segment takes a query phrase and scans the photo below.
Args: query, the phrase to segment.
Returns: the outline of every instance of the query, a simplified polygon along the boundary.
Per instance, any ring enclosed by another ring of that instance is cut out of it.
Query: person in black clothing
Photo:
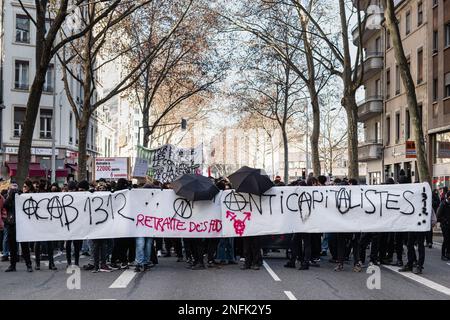
[[[446,199],[441,203],[437,211],[437,219],[440,224],[443,236],[443,242],[441,250],[441,259],[445,261],[450,261],[450,191],[448,191],[446,195]]]
[[[260,264],[262,260],[261,251],[261,237],[257,236],[250,236],[248,237],[243,237],[243,244],[244,250],[245,262],[241,269],[245,270],[247,269],[260,270]]]
[[[432,193],[432,206],[434,211],[437,212],[438,209],[440,205],[441,201],[440,196],[439,198],[439,193],[437,189],[434,189]],[[426,245],[430,248],[432,248],[433,244],[433,229],[432,226],[429,232],[427,232],[426,239]]]
[[[18,251],[16,237],[16,228],[15,219],[16,215],[15,206],[15,196],[19,193],[16,183],[10,188],[6,201],[5,199],[4,207],[7,211],[7,217],[4,225],[8,228],[8,240],[10,251],[10,266],[4,272],[12,272],[16,271],[16,264],[18,261]],[[21,242],[22,255],[25,261],[28,273],[33,271],[32,264],[30,256],[30,244],[27,242]],[[23,189],[23,193],[28,193],[34,191],[33,184],[28,179],[24,184]]]
[[[73,243],[74,251],[75,265],[79,267],[79,261],[80,253],[82,246],[82,240],[67,240],[66,243],[65,247],[66,249],[66,253],[67,267],[70,267],[72,264],[72,245]],[[75,181],[70,181],[68,184],[67,188],[69,192],[82,191],[88,191],[89,186],[84,183],[82,183],[79,187]]]

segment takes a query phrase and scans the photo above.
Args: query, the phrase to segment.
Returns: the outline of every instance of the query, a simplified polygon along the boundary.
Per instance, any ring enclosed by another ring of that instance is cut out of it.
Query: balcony
[[[384,56],[382,52],[368,52],[364,61],[363,79],[362,81],[364,82],[376,75],[380,73],[384,67]],[[361,69],[358,65],[358,78],[360,75]]]
[[[378,33],[382,34],[381,33],[382,28],[381,23],[384,18],[383,13],[384,15],[384,10],[382,6],[377,4],[372,1],[371,5],[374,5],[367,10],[366,11],[367,6],[362,6],[370,1],[368,0],[364,1],[360,0],[360,8],[366,12],[366,16],[362,17],[361,18],[364,26],[364,19],[366,19],[365,28],[362,29],[363,34],[362,43],[364,44],[373,36]],[[354,46],[358,46],[360,40],[359,37],[359,29],[357,23],[352,30],[352,38]],[[357,0],[353,0],[355,5],[355,3]]]
[[[367,141],[363,143],[358,147],[358,158],[359,162],[365,162],[375,160],[380,160],[382,156],[382,143],[379,141]]]
[[[360,122],[364,122],[376,116],[381,114],[383,109],[383,97],[381,96],[372,96],[368,97],[359,103],[358,104],[358,121]]]
[[[358,6],[358,1],[359,3],[359,8],[362,10],[366,10],[364,9],[368,7],[368,6],[371,1],[372,0],[353,0],[352,3],[353,1],[353,5],[356,9]]]

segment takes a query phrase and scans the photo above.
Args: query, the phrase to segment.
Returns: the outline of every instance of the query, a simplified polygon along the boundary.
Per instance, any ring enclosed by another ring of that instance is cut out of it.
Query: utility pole
[[[53,65],[54,65],[53,70],[54,68],[54,75],[50,75],[50,77],[53,77],[53,101],[52,122],[52,129],[51,127],[52,135],[52,146],[51,167],[51,183],[55,183],[56,181],[56,148],[55,150],[56,138],[55,122],[56,114],[56,62],[56,56],[55,54]]]

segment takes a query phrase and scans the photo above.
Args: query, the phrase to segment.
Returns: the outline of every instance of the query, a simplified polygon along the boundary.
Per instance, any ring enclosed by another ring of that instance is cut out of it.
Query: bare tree
[[[417,161],[419,174],[419,178],[421,182],[427,182],[431,185],[431,179],[430,170],[427,161],[423,129],[422,124],[422,119],[418,105],[417,100],[414,81],[413,81],[408,63],[404,51],[399,30],[399,24],[395,12],[394,0],[382,0],[385,8],[385,23],[387,28],[390,33],[393,49],[394,47],[395,56],[400,72],[402,80],[406,90],[408,106],[409,113],[411,113],[414,131]]]
[[[99,13],[96,18],[86,23],[86,21],[76,21],[78,28],[70,28],[68,21],[77,20],[74,13],[83,11],[88,1],[84,0],[62,0],[58,1],[38,0],[34,0],[35,11],[35,15],[31,14],[22,0],[18,0],[22,9],[36,28],[36,45],[35,49],[36,65],[36,70],[28,97],[23,128],[19,142],[17,180],[18,184],[22,185],[28,174],[29,166],[31,158],[31,147],[33,134],[38,113],[46,74],[51,60],[58,51],[67,44],[85,35],[101,20],[106,17],[114,10],[118,7],[122,0],[114,0],[104,4],[102,12]],[[59,38],[58,35],[64,28],[70,33],[67,37]],[[50,20],[50,26],[48,31],[46,25]]]
[[[107,65],[118,61],[137,43],[127,41],[109,43],[108,39],[121,39],[112,37],[113,34],[120,34],[123,27],[119,24],[128,23],[130,19],[139,19],[139,10],[151,1],[142,1],[137,3],[130,4],[112,12],[98,23],[97,27],[90,30],[81,38],[66,45],[58,56],[63,68],[63,78],[66,95],[74,113],[78,130],[79,149],[78,164],[79,169],[78,178],[82,180],[87,178],[87,169],[86,165],[87,155],[87,141],[89,125],[92,116],[98,107],[129,88],[135,83],[142,72],[141,66],[158,53],[164,42],[151,48],[147,54],[140,59],[135,67],[123,74],[120,80],[102,97],[97,97],[98,78],[97,73]],[[103,4],[93,2],[86,6],[87,10],[81,14],[82,19],[88,21],[95,21],[103,9]],[[70,75],[82,89],[82,96],[80,106],[78,105],[75,97],[78,93],[72,92],[68,80]],[[176,21],[168,33],[173,33],[180,21]],[[113,46],[115,51],[107,50],[108,44]]]

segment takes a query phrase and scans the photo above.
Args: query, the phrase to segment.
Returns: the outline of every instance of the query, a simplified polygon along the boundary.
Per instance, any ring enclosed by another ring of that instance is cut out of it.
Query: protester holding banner
[[[47,251],[48,258],[49,262],[49,269],[52,270],[57,270],[57,269],[54,262],[54,255],[53,257],[54,250],[53,241],[47,241],[43,242],[37,241],[39,242],[35,242],[34,250],[35,256],[35,270],[40,270],[41,250],[43,245],[45,244]],[[58,185],[54,186],[55,185],[52,185],[51,190],[51,192],[60,192]],[[41,193],[46,191],[41,189]],[[36,192],[38,192],[37,189]]]
[[[441,250],[441,259],[444,261],[450,261],[450,191],[448,191],[445,199],[440,205],[437,212],[437,218],[440,223],[441,228],[443,237],[443,242]]]
[[[67,267],[70,267],[72,264],[72,245],[73,243],[74,250],[73,254],[74,252],[75,265],[79,267],[79,261],[80,253],[82,246],[83,240],[67,240],[66,243],[65,247],[66,249],[66,253]],[[78,191],[78,186],[76,182],[74,181],[70,181],[67,186],[68,192],[74,192]]]
[[[12,272],[16,271],[16,264],[19,260],[18,253],[18,244],[16,240],[16,217],[15,196],[19,193],[17,184],[13,183],[15,184],[11,184],[8,194],[3,207],[7,210],[7,217],[5,220],[5,225],[8,229],[8,235],[10,254],[10,266],[4,271],[8,272]],[[30,255],[30,246],[28,242],[21,242],[22,255],[25,260],[26,266],[28,272],[33,272],[32,265]],[[32,183],[28,180],[25,180],[23,188],[23,193],[28,193],[34,190]]]

